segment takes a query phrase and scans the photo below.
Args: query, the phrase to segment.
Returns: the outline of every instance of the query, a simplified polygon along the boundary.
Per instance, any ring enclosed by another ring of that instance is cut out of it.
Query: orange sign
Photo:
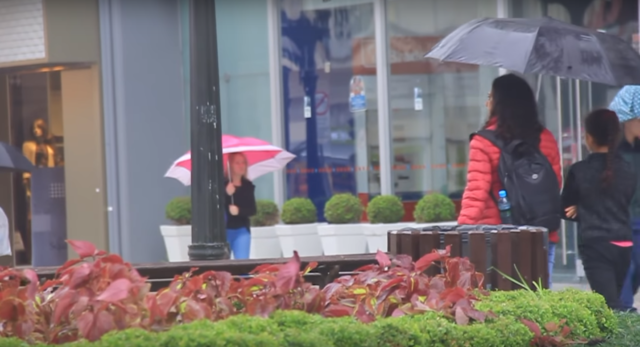
[[[389,49],[390,72],[392,75],[413,74],[448,73],[465,72],[472,72],[478,70],[478,66],[474,65],[457,63],[443,63],[430,59],[424,58],[424,55],[442,38],[437,36],[417,36],[415,37],[391,37]],[[354,38],[352,47],[353,53],[353,75],[375,75],[376,71],[375,39],[371,38]]]

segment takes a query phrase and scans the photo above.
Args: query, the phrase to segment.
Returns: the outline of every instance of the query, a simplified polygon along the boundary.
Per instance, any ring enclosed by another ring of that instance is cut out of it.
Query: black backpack
[[[514,140],[507,144],[497,137],[495,131],[486,129],[473,133],[470,138],[479,135],[493,143],[501,152],[498,169],[499,177],[503,188],[507,193],[507,197],[511,205],[512,222],[516,225],[526,225],[543,227],[551,231],[555,231],[559,229],[561,222],[561,208],[560,188],[556,175],[551,164],[545,155],[535,146],[520,140]],[[493,198],[497,204],[497,198],[491,192]]]

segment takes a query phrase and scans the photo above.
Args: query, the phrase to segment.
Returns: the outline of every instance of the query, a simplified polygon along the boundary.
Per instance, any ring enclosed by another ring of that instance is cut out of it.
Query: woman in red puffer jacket
[[[495,130],[503,140],[519,139],[538,144],[541,151],[549,160],[556,174],[559,184],[562,185],[560,157],[556,139],[539,121],[537,111],[537,103],[532,90],[525,80],[513,74],[508,74],[496,78],[492,84],[492,89],[486,104],[489,110],[489,119],[483,128]],[[458,220],[458,224],[502,224],[498,208],[491,194],[498,197],[498,191],[502,189],[498,175],[498,165],[501,151],[488,140],[480,136],[474,136],[470,143],[467,183],[463,196],[461,210]],[[555,254],[555,245],[559,240],[557,231],[551,231],[549,237],[549,273],[551,277]]]

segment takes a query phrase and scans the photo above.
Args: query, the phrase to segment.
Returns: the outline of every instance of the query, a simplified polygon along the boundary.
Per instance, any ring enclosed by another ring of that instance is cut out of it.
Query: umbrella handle
[[[229,183],[233,184],[232,181],[231,170],[229,160],[227,160],[227,167]],[[230,195],[231,199],[231,205],[234,205],[234,198],[233,194]],[[226,187],[225,188],[226,190]]]

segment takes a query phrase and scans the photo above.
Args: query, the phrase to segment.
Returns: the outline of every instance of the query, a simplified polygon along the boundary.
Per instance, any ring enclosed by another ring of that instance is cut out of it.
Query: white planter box
[[[251,243],[250,258],[253,259],[282,258],[282,250],[275,226],[270,226],[268,227],[251,227]]]
[[[188,252],[188,247],[191,243],[191,225],[178,226],[172,225],[161,225],[160,230],[164,240],[169,262],[178,262],[189,261]]]
[[[318,233],[322,241],[322,246],[325,255],[361,254],[365,253],[367,244],[363,230],[363,224],[360,223],[356,224],[327,224],[318,226]]]
[[[386,253],[388,250],[388,239],[387,235],[389,231],[398,230],[408,227],[411,227],[415,224],[410,222],[403,223],[381,224],[362,224],[363,232],[366,239],[367,245],[367,253],[376,253],[378,249]]]
[[[312,224],[284,225],[276,225],[276,232],[279,239],[283,257],[288,258],[293,256],[293,251],[296,250],[300,256],[314,256],[323,255],[322,244],[318,232],[318,224]]]

